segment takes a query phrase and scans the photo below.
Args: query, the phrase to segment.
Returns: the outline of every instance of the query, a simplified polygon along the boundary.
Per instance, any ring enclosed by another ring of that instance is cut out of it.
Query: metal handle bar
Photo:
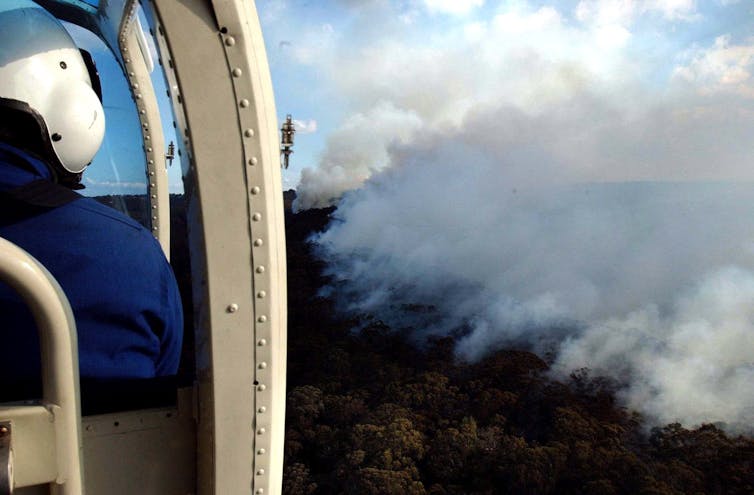
[[[81,439],[78,355],[76,328],[69,302],[58,283],[46,269],[28,253],[7,240],[0,238],[0,279],[18,292],[30,309],[34,317],[40,337],[43,391],[43,404],[53,415],[55,424],[58,476],[52,492],[64,495],[78,495],[83,493],[83,475],[81,461],[82,444]]]

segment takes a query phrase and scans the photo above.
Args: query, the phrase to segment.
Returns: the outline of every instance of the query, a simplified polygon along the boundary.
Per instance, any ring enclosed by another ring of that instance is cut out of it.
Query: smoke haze
[[[754,169],[751,140],[754,135],[754,39],[750,30],[751,5],[745,2],[642,1],[514,2],[471,1],[463,10],[455,3],[435,1],[388,2],[341,0],[349,22],[302,30],[290,49],[291,57],[327,78],[349,111],[329,137],[318,163],[302,171],[297,208],[339,204],[334,223],[315,240],[334,280],[331,289],[346,312],[373,315],[396,329],[412,329],[419,338],[429,334],[458,335],[458,356],[471,360],[511,344],[554,353],[553,373],[562,377],[583,366],[621,382],[621,398],[655,424],[680,421],[687,426],[721,421],[729,431],[751,433],[754,423]]]
[[[627,405],[645,414],[653,425],[677,421],[687,425],[721,421],[730,432],[750,432],[754,419],[754,359],[754,183],[747,181],[638,181],[586,182],[591,164],[605,172],[644,169],[671,176],[681,167],[708,171],[712,162],[720,172],[735,160],[727,157],[720,163],[716,146],[699,146],[694,157],[676,140],[649,139],[661,125],[647,115],[644,125],[647,132],[628,145],[629,136],[616,129],[625,121],[619,116],[612,120],[593,98],[567,108],[553,108],[545,118],[526,116],[508,107],[470,117],[454,132],[439,133],[389,147],[388,166],[359,189],[346,194],[340,203],[335,223],[316,241],[336,280],[334,290],[348,313],[374,315],[395,328],[411,328],[421,335],[459,333],[458,355],[472,361],[491,351],[513,345],[555,352],[554,372],[562,377],[583,366],[624,383],[621,395]],[[676,123],[663,134],[683,135],[683,125]],[[632,153],[609,153],[620,145]],[[732,124],[727,137],[738,132]],[[751,124],[735,123],[751,131]]]
[[[489,352],[512,345],[556,352],[555,373],[563,377],[582,366],[624,382],[623,399],[657,423],[680,421],[689,426],[706,421],[725,422],[729,431],[749,431],[754,421],[754,361],[754,183],[646,183],[511,186],[498,164],[456,147],[455,153],[474,160],[473,167],[456,157],[417,157],[345,197],[336,213],[337,219],[316,241],[336,281],[332,287],[346,313],[374,315],[395,329],[410,328],[419,335],[459,333],[458,356],[472,361]]]

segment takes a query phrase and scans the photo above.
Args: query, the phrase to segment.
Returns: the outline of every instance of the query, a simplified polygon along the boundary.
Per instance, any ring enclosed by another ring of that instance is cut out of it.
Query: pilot
[[[82,174],[104,140],[105,122],[98,76],[88,53],[80,51],[58,19],[30,0],[4,0],[0,5],[0,236],[20,246],[42,263],[60,284],[72,306],[78,333],[80,372],[82,378],[146,378],[175,374],[179,363],[183,325],[182,309],[175,277],[157,241],[143,226],[109,207],[75,192],[81,185]],[[30,312],[11,289],[3,284],[0,288],[0,389],[40,379],[39,341]]]

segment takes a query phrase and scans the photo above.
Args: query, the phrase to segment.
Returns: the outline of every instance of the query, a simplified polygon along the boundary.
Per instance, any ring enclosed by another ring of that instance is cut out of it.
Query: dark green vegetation
[[[452,338],[434,340],[421,351],[377,321],[358,334],[352,331],[356,322],[336,318],[331,300],[317,296],[318,289],[327,282],[321,278],[322,264],[313,257],[305,240],[311,232],[324,229],[332,210],[311,210],[287,217],[289,288],[289,364],[284,486],[285,494],[554,494],[754,494],[754,440],[730,437],[711,424],[691,431],[675,424],[646,433],[640,417],[618,406],[610,383],[580,371],[566,384],[546,378],[547,362],[534,354],[519,350],[501,350],[474,364],[454,362]]]

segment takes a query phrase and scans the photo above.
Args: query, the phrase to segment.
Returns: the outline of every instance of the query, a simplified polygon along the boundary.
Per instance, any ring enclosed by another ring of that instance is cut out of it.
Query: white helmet
[[[57,175],[71,174],[79,178],[81,173],[92,160],[104,139],[105,121],[98,76],[88,53],[80,51],[66,30],[56,18],[31,0],[1,0],[0,5],[0,107],[10,111],[19,111],[30,115],[37,121],[42,145]],[[12,126],[14,122],[4,122]]]

